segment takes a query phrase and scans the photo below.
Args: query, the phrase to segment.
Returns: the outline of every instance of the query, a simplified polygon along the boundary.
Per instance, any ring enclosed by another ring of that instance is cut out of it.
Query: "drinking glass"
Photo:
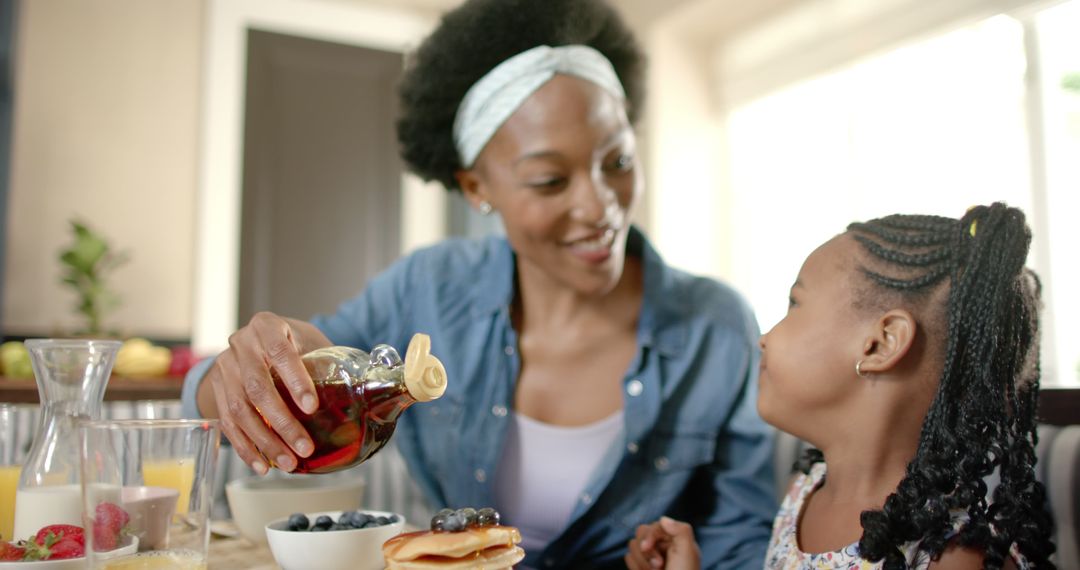
[[[83,493],[83,523],[87,529],[86,548],[90,568],[111,570],[161,569],[206,570],[209,527],[214,485],[213,479],[219,449],[220,431],[217,420],[146,420],[85,421],[80,428],[80,447]],[[118,555],[125,547],[130,550],[133,542],[137,543],[137,553]]]
[[[18,409],[13,405],[0,403],[0,540],[13,540],[14,512],[14,507],[19,476],[21,469],[16,452],[17,447],[16,434],[16,413]]]

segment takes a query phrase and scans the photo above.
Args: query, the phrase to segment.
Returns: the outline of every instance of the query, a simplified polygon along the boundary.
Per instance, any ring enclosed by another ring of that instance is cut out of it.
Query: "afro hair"
[[[439,26],[419,47],[411,57],[400,86],[401,113],[397,125],[401,156],[409,168],[426,181],[437,180],[448,189],[459,190],[454,174],[462,167],[453,140],[452,128],[458,107],[470,87],[502,61],[536,46],[587,45],[602,53],[612,64],[627,94],[628,114],[631,123],[636,123],[643,105],[644,91],[644,57],[633,35],[613,8],[602,0],[468,0],[461,6],[445,14]]]

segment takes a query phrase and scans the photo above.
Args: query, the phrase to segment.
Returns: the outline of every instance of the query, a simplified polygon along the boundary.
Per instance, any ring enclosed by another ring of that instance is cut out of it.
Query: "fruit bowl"
[[[0,562],[0,570],[84,570],[87,566],[87,560],[85,556],[81,557],[55,560],[25,561]],[[138,539],[132,536],[129,544],[111,551],[108,556],[111,557],[121,556],[136,553],[138,546]]]
[[[359,511],[374,517],[385,517],[394,521],[380,526],[319,532],[288,530],[289,518],[281,518],[266,525],[265,531],[272,554],[283,570],[381,570],[385,567],[382,551],[382,543],[403,531],[405,524],[404,516],[383,511]],[[339,521],[343,511],[325,511],[303,514],[314,524],[320,516],[328,516],[334,521]]]
[[[226,493],[233,520],[241,534],[253,543],[262,544],[268,540],[264,529],[267,523],[300,512],[327,511],[337,509],[352,510],[360,507],[364,489],[364,479],[353,474],[346,478],[322,475],[296,475],[268,477],[250,477],[233,480],[226,485]]]

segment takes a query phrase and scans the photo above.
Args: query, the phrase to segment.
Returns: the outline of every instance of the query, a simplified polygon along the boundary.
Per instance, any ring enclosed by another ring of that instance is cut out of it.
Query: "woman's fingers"
[[[306,413],[311,414],[317,409],[318,400],[313,383],[301,359],[302,348],[287,321],[271,313],[261,312],[253,317],[249,325],[254,332],[263,351],[266,366],[276,372],[289,391],[298,407]]]
[[[268,467],[265,460],[251,441],[243,432],[235,422],[224,406],[219,406],[219,419],[222,430],[235,451],[242,460],[249,465],[260,475],[266,474]],[[205,381],[210,381],[216,402],[226,402],[224,383],[220,381],[221,373],[219,369],[220,363],[215,363],[214,367],[209,371]]]
[[[299,356],[286,339],[284,332],[288,326],[280,317],[272,317],[279,322],[278,335],[272,336],[269,313],[262,313],[249,324],[229,338],[229,351],[238,363],[228,383],[243,390],[226,404],[226,408],[232,409],[234,418],[248,436],[265,456],[286,472],[297,468],[294,451],[301,457],[308,457],[315,448],[310,436],[286,405],[274,385],[270,370],[274,358],[281,360],[285,356],[277,355],[272,357],[268,355],[267,341],[275,351],[284,352],[291,349],[299,362]],[[305,369],[303,381],[312,386]]]
[[[230,378],[226,383],[226,398],[225,407],[236,423],[252,441],[263,455],[282,470],[290,471],[296,467],[296,457],[283,439],[296,441],[301,437],[298,432],[306,433],[289,410],[279,395],[264,361],[257,352],[246,348],[238,349],[234,347],[230,351],[236,362],[236,367],[231,371]]]

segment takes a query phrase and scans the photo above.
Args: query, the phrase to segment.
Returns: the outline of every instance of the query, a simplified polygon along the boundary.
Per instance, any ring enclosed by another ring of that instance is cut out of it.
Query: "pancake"
[[[521,539],[518,529],[514,527],[496,525],[492,526],[471,527],[459,532],[427,531],[400,534],[383,543],[383,554],[389,570],[497,570],[511,567],[524,558],[524,551],[517,545]]]

